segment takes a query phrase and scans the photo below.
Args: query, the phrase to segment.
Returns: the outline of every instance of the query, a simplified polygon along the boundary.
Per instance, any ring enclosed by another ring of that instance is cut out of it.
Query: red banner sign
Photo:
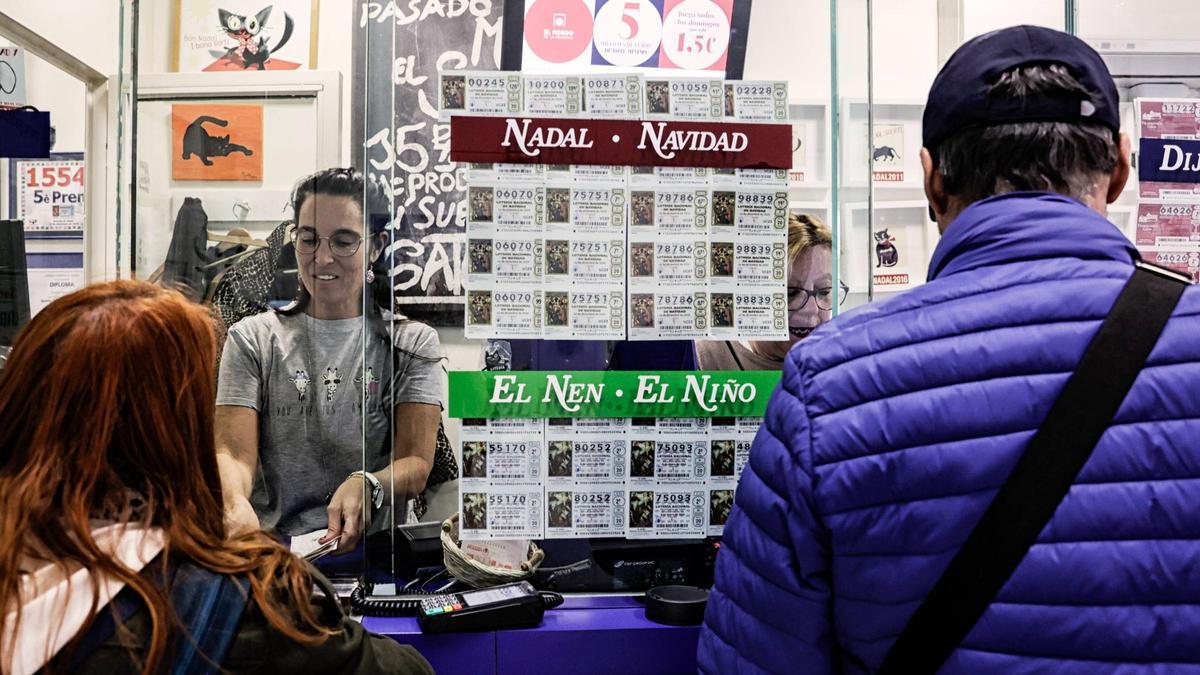
[[[792,129],[788,124],[717,123],[649,120],[609,120],[553,118],[455,116],[451,120],[451,159],[456,162],[702,167],[761,169],[790,169],[792,165]]]

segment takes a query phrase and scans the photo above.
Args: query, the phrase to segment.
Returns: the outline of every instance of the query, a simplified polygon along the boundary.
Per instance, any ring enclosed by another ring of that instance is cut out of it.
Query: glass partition
[[[370,271],[387,245],[388,205],[380,187],[373,192],[350,167],[347,81],[350,73],[351,5],[303,1],[251,7],[251,3],[176,2],[142,5],[139,17],[132,224],[127,253],[131,275],[176,288],[213,307],[224,328],[219,363],[216,438],[229,524],[237,526],[259,525],[277,532],[299,553],[322,552],[340,535],[340,548],[321,559],[333,576],[358,577],[365,571],[365,535],[390,529],[394,511],[365,473],[386,471],[393,437],[400,436],[385,400],[394,395],[393,374],[399,363],[389,348],[390,317],[373,296]]]
[[[719,227],[729,193],[721,181],[750,181],[731,169],[452,162],[450,107],[467,106],[471,73],[496,81],[499,106],[562,77],[618,73],[593,68],[634,58],[605,43],[571,55],[504,38],[506,28],[528,38],[536,21],[560,21],[525,3],[474,2],[444,16],[383,3],[279,2],[265,15],[214,12],[207,3],[186,1],[141,6],[136,135],[129,265],[135,276],[180,285],[217,307],[229,331],[221,363],[223,424],[255,431],[257,440],[238,451],[224,430],[223,470],[248,501],[245,512],[309,550],[324,540],[331,510],[369,535],[356,552],[321,559],[328,569],[383,579],[414,574],[403,528],[421,521],[439,523],[461,511],[460,527],[479,530],[493,494],[475,487],[507,462],[495,444],[533,442],[530,469],[565,479],[587,460],[579,443],[618,443],[621,478],[610,491],[627,519],[652,517],[647,490],[630,490],[637,461],[655,471],[653,443],[703,435],[706,512],[703,528],[686,530],[688,542],[719,535],[719,500],[733,494],[715,452],[748,447],[758,420],[633,419],[461,419],[447,415],[458,395],[447,385],[448,371],[735,370],[779,366],[788,341],[699,331],[649,340],[623,339],[662,320],[637,278],[670,255],[632,229],[640,217],[654,225],[654,192],[675,181],[703,182],[695,212]],[[1029,1],[935,0],[883,3],[859,0],[754,3],[738,81],[785,83],[792,166],[778,192],[816,245],[787,250],[784,331],[795,341],[829,318],[921,285],[940,235],[926,208],[920,159],[922,107],[935,73],[958,45],[979,33],[1020,22],[1067,27],[1070,7]],[[607,296],[589,310],[597,319],[586,336],[567,317],[580,307],[557,278],[501,308],[488,282],[501,258],[501,235],[472,228],[505,208],[537,215],[539,231],[503,243],[530,243],[528,257],[506,250],[504,261],[541,279],[572,276],[573,236],[554,234],[555,210],[583,198],[571,190],[590,181],[607,189],[605,205],[631,227],[607,243],[593,233],[575,239],[611,249],[617,276],[593,284]],[[701,67],[683,87],[707,87],[724,72],[704,72],[706,41],[691,42],[656,2],[622,4],[583,2],[597,25],[655,27],[659,52],[639,45],[632,117],[653,116],[672,91],[661,53]],[[571,490],[537,487],[537,518],[549,570],[596,557],[603,547],[631,546],[624,523],[592,535],[567,523],[580,511]],[[712,235],[700,243],[692,309],[702,329],[717,328],[722,247],[733,243]],[[1164,89],[1175,70],[1151,82],[1127,80],[1129,97],[1190,95],[1190,79]],[[1130,37],[1093,20],[1112,2],[1080,3],[1080,30],[1103,39]],[[1132,229],[1136,188],[1112,212]],[[561,116],[593,119],[584,96]],[[712,0],[735,25],[742,2]],[[494,189],[536,186],[501,205]],[[518,73],[513,45],[529,59]],[[505,313],[508,334],[490,329]],[[1138,51],[1110,39],[1109,50]],[[1164,29],[1137,39],[1166,40]],[[530,116],[553,116],[553,105]]]
[[[0,111],[19,122],[5,121],[5,155],[0,161],[0,254],[4,271],[0,280],[0,352],[5,353],[19,329],[51,301],[113,271],[107,265],[112,252],[113,220],[108,213],[114,176],[107,169],[119,146],[116,130],[116,94],[119,78],[108,75],[120,73],[115,53],[72,40],[80,36],[75,27],[39,21],[35,11],[0,13]],[[123,8],[115,5],[94,13],[105,30],[119,31]],[[36,129],[37,142],[15,130],[23,127]],[[48,155],[22,156],[25,151],[41,153],[48,133]],[[27,26],[19,20],[36,19]]]

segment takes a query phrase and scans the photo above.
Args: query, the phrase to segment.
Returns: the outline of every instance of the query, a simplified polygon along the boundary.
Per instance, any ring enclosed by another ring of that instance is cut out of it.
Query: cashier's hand
[[[364,499],[365,493],[363,479],[358,475],[353,475],[339,486],[331,499],[327,509],[328,519],[327,533],[317,542],[323,544],[334,539],[339,539],[336,550],[331,555],[343,555],[355,549],[363,533],[364,523]],[[368,510],[366,517],[366,525],[370,523],[371,515]]]

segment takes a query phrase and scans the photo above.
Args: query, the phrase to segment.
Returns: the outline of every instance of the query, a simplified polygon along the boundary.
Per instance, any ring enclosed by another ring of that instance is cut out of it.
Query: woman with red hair
[[[91,673],[222,672],[429,672],[428,664],[412,649],[367,632],[342,614],[330,583],[259,529],[226,536],[213,430],[216,344],[211,315],[179,294],[140,282],[123,281],[91,286],[59,299],[37,314],[19,336],[0,378],[0,547],[0,672],[15,675],[39,672]]]

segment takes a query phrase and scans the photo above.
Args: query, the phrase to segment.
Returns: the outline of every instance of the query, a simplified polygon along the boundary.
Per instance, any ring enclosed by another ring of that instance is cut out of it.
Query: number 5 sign
[[[16,218],[23,221],[27,239],[59,239],[82,238],[85,221],[85,164],[83,153],[54,153],[50,159],[10,159],[10,207]]]

